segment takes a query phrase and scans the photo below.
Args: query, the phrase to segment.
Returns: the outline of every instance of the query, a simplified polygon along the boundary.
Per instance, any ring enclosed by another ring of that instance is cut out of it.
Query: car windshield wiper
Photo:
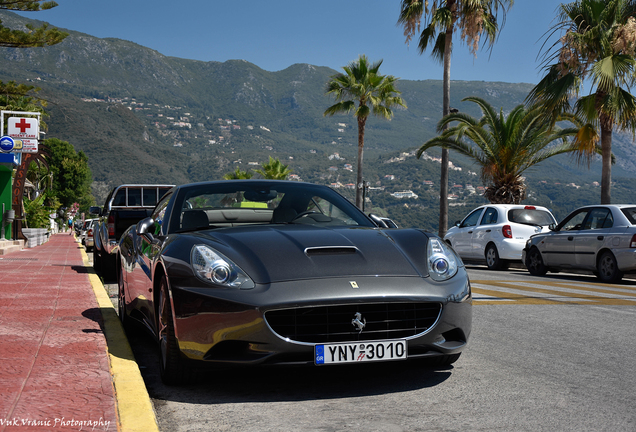
[[[525,221],[521,222],[516,222],[516,223],[528,225],[533,226],[537,226],[542,227],[543,225],[538,223],[532,222]]]

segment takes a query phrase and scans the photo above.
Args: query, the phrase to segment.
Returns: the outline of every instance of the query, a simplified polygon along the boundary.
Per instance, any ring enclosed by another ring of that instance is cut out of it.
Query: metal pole
[[[5,203],[2,203],[2,222],[0,223],[1,227],[0,236],[0,240],[4,240],[5,238],[5,226],[4,228],[5,222]]]
[[[362,212],[366,211],[365,210],[366,191],[368,184],[366,181],[363,181],[362,184],[363,193],[362,194]]]

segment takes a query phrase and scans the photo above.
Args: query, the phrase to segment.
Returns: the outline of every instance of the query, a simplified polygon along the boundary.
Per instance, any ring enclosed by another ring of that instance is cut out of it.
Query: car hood
[[[282,225],[278,226],[240,227],[200,232],[194,235],[229,258],[240,267],[257,283],[269,283],[296,280],[322,278],[364,276],[424,276],[425,270],[427,236],[417,230],[383,230],[371,228],[357,228],[339,227],[335,228],[295,225]]]

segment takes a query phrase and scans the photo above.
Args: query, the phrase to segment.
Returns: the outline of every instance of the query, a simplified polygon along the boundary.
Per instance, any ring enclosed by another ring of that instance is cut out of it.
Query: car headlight
[[[454,252],[444,241],[439,238],[431,237],[428,243],[427,254],[428,270],[432,279],[438,281],[444,281],[451,278],[457,273],[458,269],[461,265],[461,262],[459,258]]]
[[[248,275],[243,270],[222,254],[205,245],[196,245],[192,248],[191,255],[191,264],[195,274],[204,281],[227,287],[245,289],[254,288],[254,283]]]

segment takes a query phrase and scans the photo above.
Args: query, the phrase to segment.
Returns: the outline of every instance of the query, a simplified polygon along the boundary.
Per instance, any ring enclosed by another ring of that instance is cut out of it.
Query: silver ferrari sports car
[[[176,384],[191,380],[195,371],[211,366],[278,364],[310,364],[319,367],[337,364],[424,359],[441,366],[456,362],[467,343],[472,322],[472,300],[470,283],[462,261],[441,238],[419,229],[391,229],[382,218],[366,215],[342,196],[326,186],[297,182],[262,180],[230,180],[183,185],[171,189],[157,205],[150,217],[129,228],[121,238],[118,252],[119,314],[124,324],[134,321],[147,328],[159,344],[161,376],[165,383]]]

